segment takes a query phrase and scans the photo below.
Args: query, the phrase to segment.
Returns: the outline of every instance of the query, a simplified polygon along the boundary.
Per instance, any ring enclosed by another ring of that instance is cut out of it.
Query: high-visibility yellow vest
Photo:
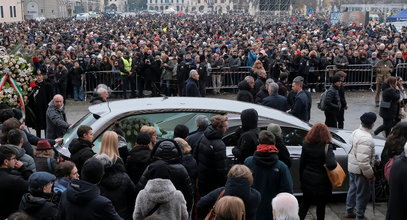
[[[131,71],[132,67],[132,58],[127,59],[129,60],[124,59],[124,57],[121,57],[122,60],[124,65],[124,69],[129,72]],[[128,73],[121,72],[121,75],[128,75]]]

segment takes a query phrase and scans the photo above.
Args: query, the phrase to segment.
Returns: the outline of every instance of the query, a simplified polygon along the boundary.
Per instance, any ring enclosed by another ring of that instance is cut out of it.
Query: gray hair
[[[298,220],[300,219],[298,215],[299,207],[297,199],[291,194],[289,193],[280,193],[272,200],[273,214],[274,220]]]
[[[279,87],[277,83],[273,82],[269,84],[268,89],[269,93],[271,91],[273,94],[278,92]]]
[[[270,78],[269,77],[266,81],[266,84],[274,83],[274,80]]]
[[[247,76],[243,79],[248,82],[250,81],[254,81],[254,78],[251,76]]]
[[[195,70],[191,70],[189,74],[190,79],[191,78],[196,75],[198,75],[198,72]]]
[[[97,89],[97,94],[99,94],[99,95],[103,93],[104,92],[109,93],[109,92],[106,88],[100,87]]]
[[[203,129],[207,127],[208,127],[209,124],[209,120],[207,116],[203,115],[198,115],[195,120],[197,127]]]

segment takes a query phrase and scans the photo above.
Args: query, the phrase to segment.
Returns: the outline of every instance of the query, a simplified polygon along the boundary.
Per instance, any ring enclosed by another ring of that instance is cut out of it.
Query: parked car
[[[80,13],[75,16],[75,20],[79,21],[80,20],[86,20],[90,19],[90,17],[89,13]]]
[[[195,118],[199,115],[205,115],[209,118],[214,115],[220,114],[229,116],[229,128],[223,139],[227,147],[228,162],[230,166],[236,161],[232,153],[232,149],[237,143],[236,131],[240,128],[241,124],[240,115],[243,110],[249,108],[253,108],[257,110],[259,117],[258,125],[260,129],[265,129],[269,123],[276,123],[280,125],[282,129],[283,140],[289,150],[292,160],[291,172],[294,183],[294,193],[301,194],[299,178],[299,162],[301,154],[303,140],[307,133],[311,129],[311,125],[300,120],[292,115],[273,109],[264,106],[231,100],[208,98],[170,97],[168,98],[154,98],[132,99],[115,101],[89,106],[89,113],[72,126],[68,130],[64,137],[64,144],[55,147],[59,152],[68,157],[71,156],[67,148],[72,139],[77,137],[76,132],[80,125],[88,125],[93,128],[94,136],[94,151],[98,153],[103,133],[111,129],[115,123],[120,123],[125,133],[125,137],[128,142],[128,147],[134,146],[136,136],[143,125],[150,125],[156,127],[158,139],[173,138],[173,128],[178,124],[183,124],[187,126],[192,133],[196,129]],[[331,129],[333,140],[334,150],[337,160],[346,172],[347,169],[347,153],[350,149],[347,142],[352,131],[337,129]],[[378,159],[384,146],[385,140],[380,138],[375,138],[376,152]],[[340,188],[334,189],[334,193],[346,193],[348,188],[348,181],[346,180],[344,185]]]

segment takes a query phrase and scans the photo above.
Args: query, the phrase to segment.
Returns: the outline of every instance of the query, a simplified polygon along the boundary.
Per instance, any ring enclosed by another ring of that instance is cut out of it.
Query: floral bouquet
[[[28,99],[28,94],[31,90],[29,84],[33,79],[33,68],[31,64],[27,62],[24,58],[18,56],[12,55],[5,55],[0,57],[0,101],[8,104],[9,106],[19,108],[23,110],[25,109],[25,104]]]

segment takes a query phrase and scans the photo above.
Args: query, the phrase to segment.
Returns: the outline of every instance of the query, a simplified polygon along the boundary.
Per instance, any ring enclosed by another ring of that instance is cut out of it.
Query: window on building
[[[12,19],[13,15],[12,6],[9,6],[10,10],[10,16]]]
[[[202,1],[198,0],[198,4],[202,3],[200,2]]]
[[[176,0],[177,5],[179,2],[179,0]],[[177,11],[178,11],[178,10],[177,9]]]
[[[4,6],[0,6],[0,18],[4,18],[3,7]]]
[[[17,17],[16,10],[16,6],[13,6],[14,17]]]

